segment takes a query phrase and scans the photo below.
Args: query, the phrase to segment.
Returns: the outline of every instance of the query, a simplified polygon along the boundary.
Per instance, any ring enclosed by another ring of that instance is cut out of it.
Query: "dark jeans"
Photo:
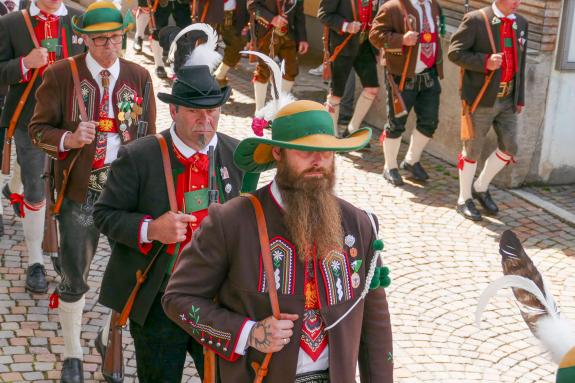
[[[406,79],[404,89],[401,93],[406,108],[409,113],[413,107],[417,117],[416,126],[417,130],[427,137],[432,137],[438,125],[438,116],[441,88],[436,70],[432,68],[416,75],[413,79]],[[399,138],[405,130],[405,125],[408,118],[408,114],[400,118],[395,118],[394,114],[391,87],[386,80],[388,122],[385,127],[386,136],[390,138]],[[399,86],[401,80],[400,76],[393,76],[395,83]]]
[[[176,324],[166,316],[161,305],[161,299],[162,293],[158,293],[143,326],[130,320],[130,332],[134,340],[136,354],[138,378],[141,383],[181,383],[187,351],[192,357],[199,375],[203,379],[203,347]]]

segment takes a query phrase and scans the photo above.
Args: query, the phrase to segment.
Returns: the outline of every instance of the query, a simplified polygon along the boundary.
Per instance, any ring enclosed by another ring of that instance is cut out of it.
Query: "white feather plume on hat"
[[[206,42],[195,47],[187,57],[184,66],[199,65],[207,65],[210,69],[210,73],[213,73],[222,60],[222,55],[216,51],[217,48],[218,36],[217,32],[208,24],[202,23],[194,23],[181,30],[176,36],[170,46],[168,57],[168,61],[173,63],[175,59],[175,55],[177,48],[177,41],[191,31],[202,31],[207,37]]]
[[[239,53],[254,55],[262,59],[269,68],[272,73],[273,81],[271,82],[272,86],[271,92],[272,98],[264,107],[256,111],[255,116],[256,118],[263,119],[269,122],[274,120],[279,110],[297,99],[290,93],[282,90],[282,76],[285,70],[285,62],[282,61],[282,65],[281,67],[270,57],[262,53],[254,51],[242,51]]]

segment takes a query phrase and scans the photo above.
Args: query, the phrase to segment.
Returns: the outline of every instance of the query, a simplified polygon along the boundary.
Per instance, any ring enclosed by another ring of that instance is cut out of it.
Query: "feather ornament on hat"
[[[517,236],[512,231],[508,230],[503,233],[500,243],[500,253],[502,257],[502,267],[505,275],[489,284],[480,297],[476,311],[476,325],[480,325],[482,313],[489,301],[501,289],[511,287],[524,320],[531,331],[550,354],[553,361],[559,365],[556,379],[556,383],[571,383],[575,381],[575,323],[571,321],[561,317],[554,298],[540,273],[524,250]]]
[[[242,54],[250,54],[258,57],[269,67],[273,77],[271,93],[272,99],[262,108],[256,111],[252,123],[252,129],[257,136],[263,136],[263,129],[269,126],[276,116],[278,111],[290,103],[296,100],[294,96],[290,93],[282,90],[282,78],[285,71],[285,63],[283,60],[281,68],[271,57],[256,51],[241,51]]]
[[[206,36],[206,41],[202,44],[191,48],[189,53],[186,56],[183,66],[202,65],[206,65],[210,68],[210,73],[213,73],[221,61],[223,56],[215,50],[217,49],[218,36],[217,32],[208,24],[202,23],[194,23],[181,30],[171,43],[168,55],[168,61],[172,63],[175,61],[176,52],[178,48],[177,41],[190,32],[195,31],[203,32]]]

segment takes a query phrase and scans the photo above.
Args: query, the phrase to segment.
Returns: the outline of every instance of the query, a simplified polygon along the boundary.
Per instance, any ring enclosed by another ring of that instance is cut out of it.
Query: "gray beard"
[[[202,148],[200,149],[204,149],[207,143],[206,144],[206,139],[204,135],[199,135],[198,140],[198,145]]]

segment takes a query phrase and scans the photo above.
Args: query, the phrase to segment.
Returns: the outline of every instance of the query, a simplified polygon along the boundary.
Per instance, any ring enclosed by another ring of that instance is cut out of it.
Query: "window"
[[[556,64],[556,70],[575,71],[575,0],[566,0],[564,2],[561,25],[560,37]]]

